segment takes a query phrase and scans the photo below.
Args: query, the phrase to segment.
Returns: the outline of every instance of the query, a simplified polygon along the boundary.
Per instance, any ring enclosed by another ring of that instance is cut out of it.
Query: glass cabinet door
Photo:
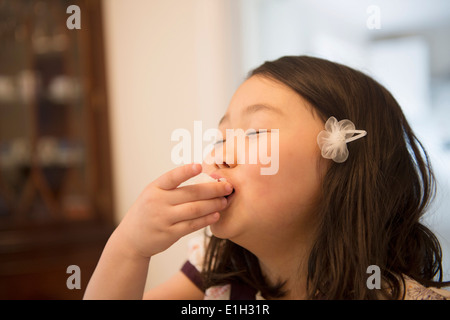
[[[66,287],[67,267],[75,263],[82,270],[81,285],[84,289],[97,263],[103,248],[114,227],[113,218],[111,169],[110,164],[109,137],[101,8],[101,0],[0,0],[0,299],[80,299],[85,290],[70,290]],[[71,14],[66,12],[69,5],[78,5],[81,13],[81,29],[69,29],[66,23]]]
[[[89,1],[78,1],[82,14],[83,29],[69,29],[65,23],[71,14],[66,13],[68,2],[63,0],[30,1],[26,0],[2,0],[0,4],[0,213],[0,229],[62,222],[94,220],[105,216],[99,211],[111,209],[104,207],[105,197],[110,201],[110,183],[101,180],[102,166],[109,167],[109,156],[101,153],[107,143],[98,138],[107,136],[107,132],[98,132],[106,126],[95,121],[102,121],[104,106],[94,105],[105,103],[104,92],[96,92],[96,87],[104,88],[96,82],[104,80],[95,77],[96,53],[92,45],[97,39],[92,40],[96,26],[88,23],[95,20],[86,14],[91,13]],[[100,190],[102,183],[106,190]]]

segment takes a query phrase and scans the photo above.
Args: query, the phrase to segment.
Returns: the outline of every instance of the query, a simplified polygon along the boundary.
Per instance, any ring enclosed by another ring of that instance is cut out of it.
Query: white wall
[[[236,47],[233,28],[230,3],[223,1],[193,0],[108,0],[103,2],[106,39],[106,50],[113,158],[113,166],[116,219],[119,222],[145,186],[165,172],[175,167],[171,160],[171,149],[176,143],[170,140],[172,131],[178,128],[185,128],[192,132],[194,120],[203,120],[203,128],[216,127],[218,121],[225,110],[237,84],[235,82],[236,58],[234,54]],[[151,287],[162,282],[179,269],[186,258],[186,237],[166,251],[152,258],[147,287]]]

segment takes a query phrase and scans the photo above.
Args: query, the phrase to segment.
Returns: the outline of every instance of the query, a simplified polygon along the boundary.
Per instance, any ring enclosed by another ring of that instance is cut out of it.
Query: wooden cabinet
[[[103,247],[113,228],[113,211],[111,166],[101,8],[101,0],[70,1],[58,0],[2,0],[0,4],[0,299],[64,299],[81,298],[88,280],[97,262]],[[69,265],[78,265],[81,270],[82,290],[69,290],[66,285],[67,274],[66,270]],[[69,29],[65,23],[71,14],[66,12],[68,5],[77,5],[80,9],[81,29]]]

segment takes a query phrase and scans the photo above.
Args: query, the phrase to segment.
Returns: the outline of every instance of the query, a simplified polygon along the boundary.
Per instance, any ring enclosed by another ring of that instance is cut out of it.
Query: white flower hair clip
[[[331,159],[337,163],[341,163],[347,160],[349,153],[347,147],[347,143],[363,137],[368,133],[364,130],[355,130],[355,126],[351,121],[347,119],[339,121],[339,123],[335,117],[330,117],[325,124],[325,129],[320,132],[317,137],[317,142],[321,151],[322,158]]]

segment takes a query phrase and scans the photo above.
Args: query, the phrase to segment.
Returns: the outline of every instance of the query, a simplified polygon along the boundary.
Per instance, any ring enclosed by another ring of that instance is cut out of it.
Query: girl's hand
[[[199,174],[202,169],[200,163],[176,168],[164,174],[147,186],[127,213],[115,232],[124,246],[132,253],[140,257],[150,257],[165,250],[182,237],[216,222],[221,217],[218,211],[225,208],[228,200],[224,197],[232,192],[232,185],[227,182],[215,182],[178,187],[183,182]]]

